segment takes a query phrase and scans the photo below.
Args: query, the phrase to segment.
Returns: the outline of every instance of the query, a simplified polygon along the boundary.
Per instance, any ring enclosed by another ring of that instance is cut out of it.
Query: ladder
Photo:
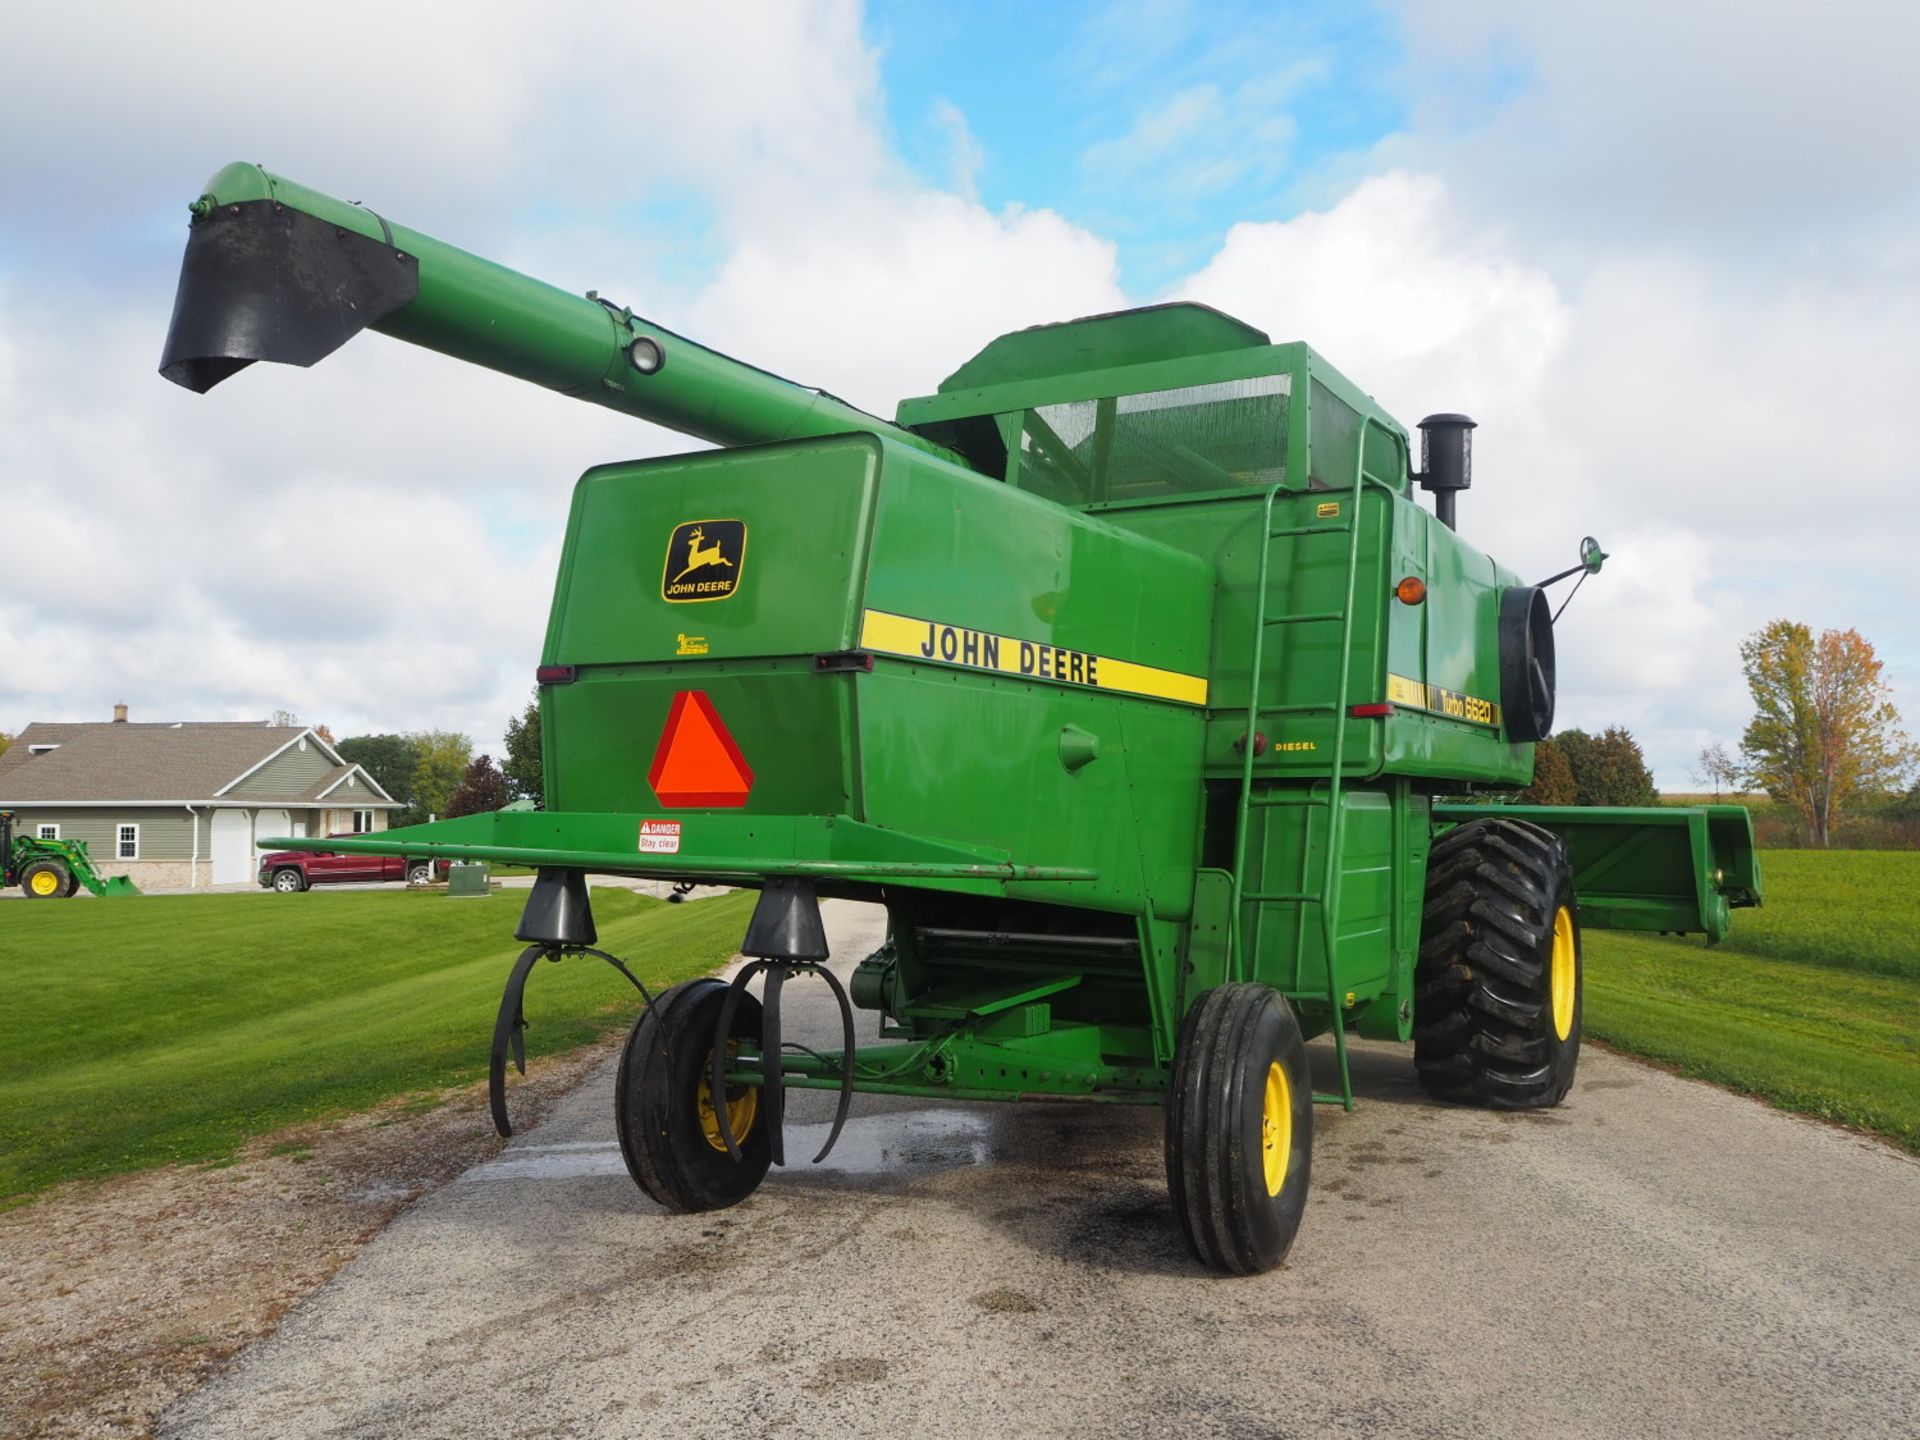
[[[1269,906],[1315,907],[1318,911],[1340,1085],[1339,1094],[1314,1094],[1316,1103],[1337,1103],[1350,1112],[1354,1105],[1336,953],[1342,866],[1343,814],[1341,804],[1353,642],[1353,615],[1359,554],[1361,501],[1367,484],[1395,493],[1394,487],[1366,475],[1365,452],[1369,428],[1376,427],[1396,446],[1405,442],[1374,415],[1365,415],[1358,432],[1353,483],[1350,489],[1312,492],[1351,496],[1339,525],[1273,526],[1277,497],[1288,492],[1280,485],[1267,488],[1261,512],[1262,542],[1255,595],[1253,636],[1232,879],[1230,972],[1239,980],[1249,979],[1259,941],[1261,916]],[[1331,770],[1322,801],[1310,794],[1310,803],[1324,803],[1327,813],[1325,856],[1317,890],[1309,884],[1311,817],[1303,827],[1300,874],[1295,890],[1246,890],[1246,854],[1252,809],[1276,805],[1271,793],[1254,796],[1255,737],[1261,716],[1330,714],[1334,719]],[[1261,704],[1266,635],[1271,627],[1337,622],[1341,627],[1337,690],[1331,703]],[[1327,532],[1348,534],[1341,608],[1336,611],[1267,614],[1273,541]],[[1296,924],[1294,939],[1295,975],[1299,973],[1305,926]],[[1248,905],[1255,907],[1251,950],[1243,933],[1243,916]]]

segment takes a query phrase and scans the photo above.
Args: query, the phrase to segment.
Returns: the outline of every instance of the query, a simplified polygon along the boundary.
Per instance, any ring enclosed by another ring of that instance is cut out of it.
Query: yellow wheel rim
[[[1568,908],[1562,905],[1555,915],[1550,975],[1550,995],[1553,1026],[1557,1036],[1562,1042],[1568,1039],[1572,1029],[1577,983],[1577,957],[1573,919]]]
[[[1265,1084],[1261,1128],[1263,1168],[1267,1192],[1270,1197],[1278,1194],[1286,1178],[1290,1158],[1292,1124],[1290,1083],[1282,1066],[1276,1061],[1270,1064]]]
[[[53,895],[59,888],[59,879],[52,871],[40,871],[31,878],[30,884],[35,895],[41,897]]]
[[[710,1050],[702,1066],[702,1079],[699,1085],[697,1107],[702,1130],[708,1144],[716,1151],[726,1154],[726,1144],[720,1128],[717,1111],[713,1104],[710,1078],[712,1055]],[[729,1127],[737,1144],[742,1143],[750,1130],[757,1115],[759,1090],[745,1086],[738,1097],[727,1102]],[[729,1042],[727,1049],[730,1058],[736,1053],[737,1043]]]

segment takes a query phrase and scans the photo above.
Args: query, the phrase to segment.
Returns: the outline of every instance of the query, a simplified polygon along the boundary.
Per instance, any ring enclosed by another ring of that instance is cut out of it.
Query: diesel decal
[[[861,648],[895,656],[1030,679],[1145,696],[1198,706],[1206,704],[1207,682],[1202,678],[1044,643],[868,609],[863,616]]]
[[[1471,723],[1499,728],[1502,718],[1501,707],[1496,703],[1441,687],[1390,674],[1387,681],[1387,699],[1395,705],[1418,709]]]
[[[673,604],[719,600],[730,597],[740,585],[747,538],[745,522],[735,519],[715,519],[682,523],[674,528],[668,543],[662,581],[662,598]]]

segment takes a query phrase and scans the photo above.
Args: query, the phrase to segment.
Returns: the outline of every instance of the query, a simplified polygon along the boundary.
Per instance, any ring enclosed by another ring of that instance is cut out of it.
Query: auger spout
[[[945,448],[823,392],[796,384],[697,344],[599,297],[574,295],[395,223],[358,204],[344,202],[245,163],[219,171],[190,208],[193,218],[160,371],[168,379],[201,394],[258,359],[309,367],[366,328],[721,445],[743,445],[866,431],[956,460]]]

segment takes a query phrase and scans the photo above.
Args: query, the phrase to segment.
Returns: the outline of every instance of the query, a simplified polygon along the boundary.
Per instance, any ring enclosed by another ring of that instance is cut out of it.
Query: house
[[[29,724],[0,758],[0,809],[17,810],[16,833],[83,840],[102,875],[125,874],[144,889],[182,888],[250,881],[256,876],[256,839],[384,830],[390,812],[401,807],[359,765],[346,762],[312,728],[256,722],[131,723],[126,717],[126,705],[116,705],[112,722]]]

